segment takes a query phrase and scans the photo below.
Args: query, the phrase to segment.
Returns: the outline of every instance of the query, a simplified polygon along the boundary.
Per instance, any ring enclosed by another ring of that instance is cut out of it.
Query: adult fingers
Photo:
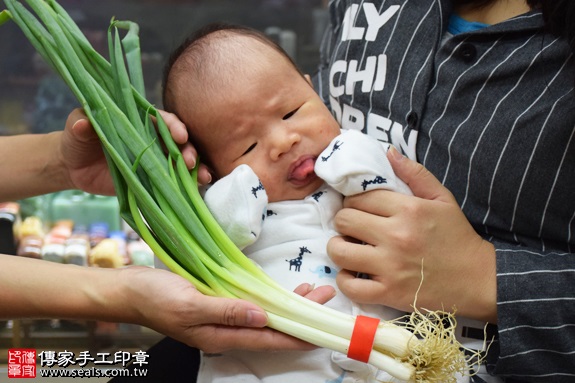
[[[186,125],[174,114],[162,110],[158,110],[158,112],[161,116],[169,130],[173,140],[179,147],[186,166],[190,169],[194,168],[196,164],[197,152],[195,148],[188,142],[189,136]]]
[[[387,190],[380,189],[371,191],[350,196],[344,199],[344,208],[350,208],[366,212],[378,216],[387,217],[395,215],[401,212],[412,202],[414,197],[405,195],[400,193]]]
[[[188,142],[188,133],[187,129],[185,125],[175,114],[167,112],[163,110],[158,110],[162,118],[166,124],[170,132],[172,137],[176,143],[182,145]]]
[[[334,263],[344,270],[349,270],[354,274],[361,273],[370,274],[373,270],[370,265],[372,260],[379,256],[373,246],[350,242],[341,236],[337,236],[330,239],[327,245],[327,252]]]
[[[212,175],[208,167],[201,163],[199,164],[198,175],[198,183],[201,185],[207,185],[212,182]]]
[[[198,155],[196,148],[189,142],[189,136],[187,128],[183,122],[174,114],[162,110],[158,110],[169,130],[173,139],[179,146],[185,163],[188,169],[192,169],[196,166]],[[198,183],[201,185],[206,185],[210,183],[212,179],[209,169],[204,164],[199,164],[198,175]]]
[[[383,292],[385,285],[378,281],[375,281],[369,278],[364,278],[358,277],[357,272],[349,270],[342,270],[337,274],[336,281],[338,286],[343,293],[354,302],[368,304],[378,304],[382,302],[384,298]]]
[[[373,202],[378,202],[386,205],[385,198],[380,199],[374,198],[372,203],[368,202],[364,199],[355,199],[349,203],[350,208],[344,208],[337,212],[334,221],[335,228],[342,235],[353,238],[357,241],[374,245],[383,241],[388,232],[393,229],[393,225],[394,219],[389,217],[400,212],[395,212],[393,207],[387,209],[381,207]]]
[[[196,160],[198,155],[196,150],[194,146],[190,143],[184,143],[186,144],[179,145],[182,156],[186,165],[188,169],[192,169],[194,168],[196,164]]]
[[[187,344],[199,348],[208,353],[216,353],[229,350],[270,351],[305,350],[311,350],[318,347],[311,344],[269,328],[243,328],[223,326],[201,326],[191,328],[187,335],[189,341],[183,340]]]
[[[267,323],[267,316],[264,310],[253,303],[238,299],[220,298],[209,297],[197,294],[200,300],[201,314],[202,318],[198,323],[203,323],[220,324],[228,326],[253,327],[264,327]]]
[[[411,160],[404,156],[392,146],[387,154],[389,160],[396,175],[410,187],[415,196],[430,200],[438,200],[446,202],[453,202],[454,198],[450,191],[445,188],[437,178],[422,165],[415,161]]]

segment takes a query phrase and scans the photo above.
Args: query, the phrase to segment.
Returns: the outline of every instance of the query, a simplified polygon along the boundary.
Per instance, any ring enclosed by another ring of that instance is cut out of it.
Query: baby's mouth
[[[316,157],[312,156],[304,156],[297,160],[290,168],[289,174],[288,178],[290,182],[300,186],[308,184],[309,182],[317,177],[314,171],[314,167],[316,159]]]

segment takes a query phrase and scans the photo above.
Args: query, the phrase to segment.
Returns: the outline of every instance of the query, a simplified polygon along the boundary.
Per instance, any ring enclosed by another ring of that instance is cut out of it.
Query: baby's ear
[[[304,74],[304,77],[311,87],[314,88],[312,80],[310,75],[308,74]]]

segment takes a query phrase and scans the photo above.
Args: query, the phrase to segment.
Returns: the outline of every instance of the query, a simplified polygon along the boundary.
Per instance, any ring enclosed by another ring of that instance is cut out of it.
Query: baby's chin
[[[324,184],[323,180],[316,176],[312,181],[303,186],[299,185],[287,185],[280,190],[276,192],[271,192],[266,188],[268,191],[268,202],[275,202],[295,200],[301,200],[312,194]]]

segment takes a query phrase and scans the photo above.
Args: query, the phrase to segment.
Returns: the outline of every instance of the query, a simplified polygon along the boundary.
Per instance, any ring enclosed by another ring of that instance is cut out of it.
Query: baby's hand
[[[381,142],[358,131],[352,130],[342,130],[342,134],[334,138],[328,147],[321,153],[316,162],[315,167],[316,174],[331,186],[345,196],[350,196],[377,189],[382,189],[394,191],[409,195],[413,195],[410,188],[400,179],[396,176],[387,158],[386,154],[391,144]]]

